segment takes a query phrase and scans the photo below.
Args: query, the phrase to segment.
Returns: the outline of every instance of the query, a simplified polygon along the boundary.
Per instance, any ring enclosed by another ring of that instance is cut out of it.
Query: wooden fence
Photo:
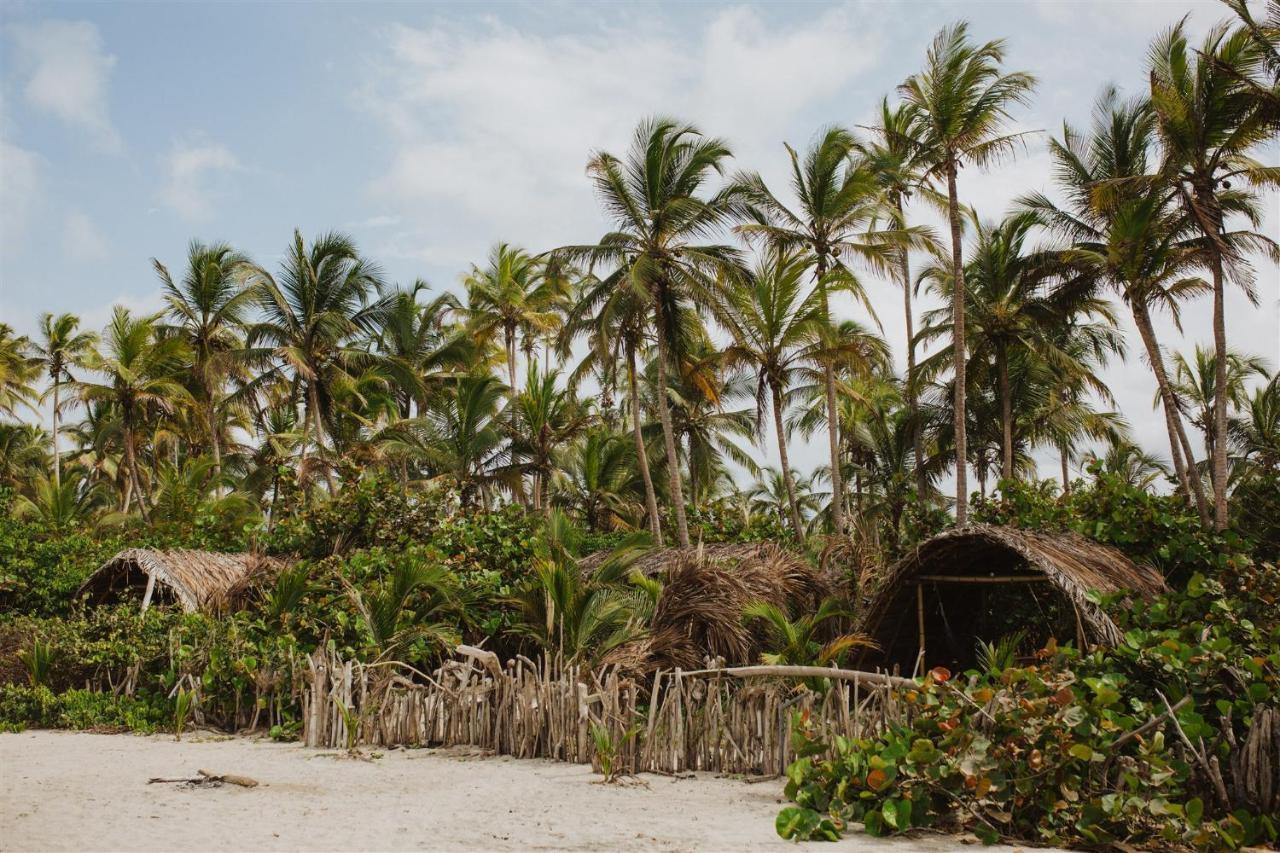
[[[611,754],[614,772],[678,772],[699,770],[769,776],[780,775],[795,757],[791,745],[791,714],[805,710],[825,733],[859,737],[871,735],[906,712],[893,691],[912,682],[879,674],[807,668],[748,667],[739,669],[659,672],[645,685],[621,677],[521,657],[501,665],[493,654],[461,646],[462,660],[449,660],[432,674],[420,673],[412,681],[394,664],[361,665],[318,652],[309,659],[309,681],[304,690],[303,742],[312,747],[423,745],[471,746],[505,755],[599,765],[598,739]],[[809,690],[798,677],[817,673],[829,679],[830,688],[820,692]],[[762,677],[783,672],[791,677]],[[357,728],[349,738],[348,723]]]

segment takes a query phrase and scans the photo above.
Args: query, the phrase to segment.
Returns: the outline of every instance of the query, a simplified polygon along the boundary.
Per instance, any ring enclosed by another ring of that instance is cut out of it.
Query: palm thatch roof
[[[141,594],[145,608],[153,596],[176,602],[187,612],[210,609],[216,605],[227,592],[247,577],[267,572],[277,572],[287,564],[283,560],[250,553],[224,553],[179,549],[172,550],[128,549],[117,554],[103,565],[82,584],[78,594],[88,594],[91,601],[100,602],[118,599],[130,594]]]
[[[915,633],[917,586],[921,584],[962,588],[968,580],[970,585],[985,582],[1014,584],[1040,580],[1058,590],[1074,607],[1088,640],[1113,646],[1122,640],[1120,630],[1106,612],[1089,600],[1090,591],[1106,594],[1129,593],[1146,598],[1168,591],[1162,575],[1151,566],[1137,564],[1120,551],[1074,533],[1045,533],[1003,526],[975,524],[947,531],[923,543],[887,570],[862,609],[859,628],[884,643],[888,628],[909,620]]]

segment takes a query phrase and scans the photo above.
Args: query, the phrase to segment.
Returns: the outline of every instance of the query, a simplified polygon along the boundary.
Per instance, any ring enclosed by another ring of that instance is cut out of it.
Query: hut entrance
[[[865,604],[859,628],[874,638],[880,649],[862,655],[860,665],[897,669],[904,674],[939,665],[958,673],[977,664],[979,643],[998,644],[1002,638],[1018,638],[1013,653],[1031,654],[1051,637],[1083,647],[1097,643],[1114,644],[1121,638],[1118,627],[1089,599],[1089,592],[1114,593],[1127,591],[1146,597],[1166,590],[1162,577],[1151,568],[1137,565],[1114,549],[1073,534],[1046,534],[996,526],[974,525],[945,533],[924,543],[889,570],[876,593]]]

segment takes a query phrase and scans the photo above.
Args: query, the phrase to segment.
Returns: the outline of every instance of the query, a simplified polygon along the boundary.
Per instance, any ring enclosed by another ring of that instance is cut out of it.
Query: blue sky
[[[565,2],[472,4],[218,3],[0,3],[0,320],[30,332],[40,311],[76,311],[92,326],[104,322],[114,302],[149,311],[161,306],[150,257],[177,266],[189,239],[228,240],[271,267],[297,226],[308,236],[329,228],[347,231],[401,284],[425,277],[437,289],[448,287],[499,238],[535,249],[592,239],[604,226],[582,169],[592,148],[623,149],[638,118],[655,112],[672,113],[728,140],[740,166],[783,181],[783,140],[802,146],[825,124],[867,122],[878,100],[918,66],[936,28],[959,17],[970,20],[976,38],[1007,38],[1009,67],[1033,71],[1041,80],[1035,104],[1017,115],[1019,127],[1057,132],[1064,118],[1083,124],[1101,85],[1142,86],[1146,46],[1158,31],[1189,12],[1192,33],[1199,33],[1226,12],[1217,2],[1108,0],[969,2],[582,4]],[[1026,155],[989,173],[965,172],[961,196],[992,218],[1022,191],[1051,189],[1044,145],[1034,142]],[[1234,295],[1227,309],[1231,337],[1276,363],[1280,337],[1277,269],[1259,267],[1260,308]],[[1112,367],[1107,377],[1144,444],[1162,448],[1162,425],[1151,410],[1151,380],[1134,352],[1128,365]],[[903,352],[898,293],[889,282],[866,280],[894,350]],[[1165,324],[1171,348],[1209,341],[1208,302],[1187,312],[1182,336]],[[1277,198],[1271,196],[1268,233],[1278,233]]]

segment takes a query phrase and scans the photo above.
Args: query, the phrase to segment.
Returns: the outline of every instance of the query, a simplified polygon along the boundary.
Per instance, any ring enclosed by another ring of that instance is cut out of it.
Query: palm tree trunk
[[[905,387],[907,399],[908,411],[912,420],[912,436],[917,497],[923,498],[927,490],[927,483],[924,470],[923,434],[918,409],[916,379],[916,367],[912,294],[908,249],[904,245],[899,254],[899,266],[904,298],[904,309],[906,336],[907,368]],[[905,224],[905,214],[901,194],[895,194],[895,203],[900,222]]]
[[[1213,492],[1213,521],[1216,531],[1227,527],[1227,387],[1227,347],[1225,317],[1222,242],[1221,234],[1222,222],[1221,207],[1214,193],[1214,180],[1196,181],[1190,207],[1201,229],[1208,238],[1213,289],[1213,327],[1216,362],[1215,368],[1214,413],[1212,432],[1211,476]]]
[[[832,522],[834,531],[837,536],[843,535],[845,528],[843,501],[843,481],[840,467],[839,446],[840,441],[834,365],[825,360],[823,365],[825,401],[827,413],[830,474],[832,489]],[[827,271],[825,253],[819,252],[815,271],[822,296],[822,307],[824,320],[829,323],[830,315],[827,289],[823,280]]]
[[[641,426],[640,405],[637,376],[635,345],[627,344],[628,375],[632,414],[632,428],[637,457],[637,463],[645,486],[646,507],[649,520],[650,529],[654,539],[654,544],[661,547],[663,543],[660,517]]]
[[[1067,445],[1064,443],[1059,446],[1061,466],[1061,478],[1064,496],[1070,496],[1071,492],[1071,486],[1069,476],[1069,467],[1068,450]]]
[[[1002,437],[1002,478],[1006,480],[1013,480],[1013,421],[1011,395],[1008,367],[1008,357],[1004,347],[1000,347],[997,352],[997,367],[999,378],[999,391],[1001,399]]]
[[[1177,403],[1173,394],[1146,304],[1137,303],[1132,306],[1132,314],[1157,382],[1171,447],[1171,457],[1182,492],[1193,499],[1202,522],[1207,523],[1209,519],[1208,509],[1200,479],[1194,470],[1194,457],[1186,437]]]
[[[134,443],[134,431],[131,425],[126,424],[123,431],[126,461],[132,484],[132,490],[137,493],[139,508],[144,521],[150,523],[149,511],[147,506],[148,501],[142,488],[140,474],[138,468]]]
[[[798,541],[804,542],[803,525],[799,511],[794,482],[788,457],[782,411],[782,397],[780,388],[776,382],[770,381],[774,422],[779,452],[780,465],[787,494],[791,523]]]
[[[52,390],[53,399],[52,422],[52,435],[54,462],[55,484],[60,490],[61,480],[60,472],[61,468],[59,446],[59,397],[60,383],[55,375]]]
[[[677,541],[681,547],[688,547],[690,543],[680,470],[674,439],[668,397],[668,344],[664,319],[659,302],[655,309],[655,329],[658,348],[658,375],[657,406],[663,433],[671,498],[676,519]]]
[[[222,470],[222,459],[220,439],[216,422],[216,413],[212,400],[210,400],[207,415],[208,426],[214,465],[213,470],[216,497],[221,498],[223,495],[221,478]]]
[[[956,526],[964,526],[968,520],[967,467],[966,403],[965,286],[962,253],[962,233],[956,181],[957,163],[951,157],[947,167],[949,220],[952,246],[953,295],[952,299],[954,388],[953,413],[956,472]]]

